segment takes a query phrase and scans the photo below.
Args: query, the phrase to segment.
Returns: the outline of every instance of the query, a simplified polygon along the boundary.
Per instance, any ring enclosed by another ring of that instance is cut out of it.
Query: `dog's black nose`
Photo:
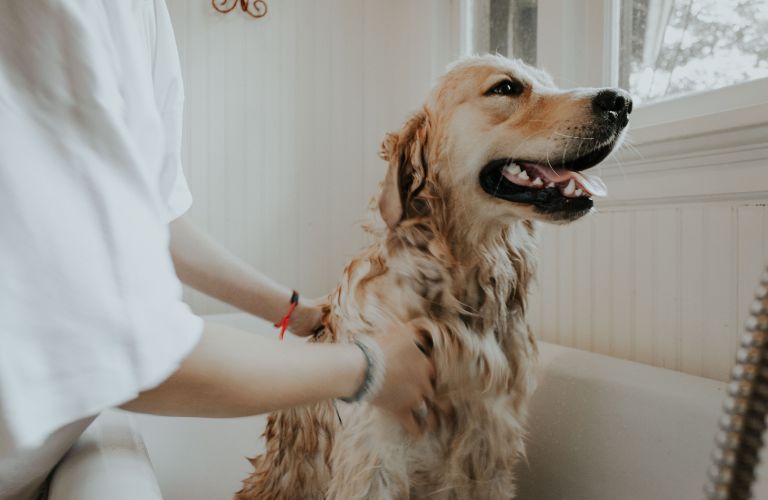
[[[606,112],[615,112],[619,114],[631,114],[633,107],[631,97],[624,91],[617,89],[603,89],[597,93],[593,99],[593,108],[597,113]]]

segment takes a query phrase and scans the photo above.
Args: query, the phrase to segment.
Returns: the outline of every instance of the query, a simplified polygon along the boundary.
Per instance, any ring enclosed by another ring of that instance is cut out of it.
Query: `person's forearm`
[[[292,291],[257,271],[222,247],[188,221],[185,216],[170,223],[171,237],[170,250],[177,273],[182,281],[196,289],[245,311],[276,323],[287,311]]]
[[[207,323],[200,342],[175,373],[159,386],[143,393],[136,399],[121,406],[125,410],[164,415],[206,417],[234,417],[247,416],[354,394],[361,384],[364,376],[365,358],[356,346],[349,344],[322,344],[275,341],[213,323]]]

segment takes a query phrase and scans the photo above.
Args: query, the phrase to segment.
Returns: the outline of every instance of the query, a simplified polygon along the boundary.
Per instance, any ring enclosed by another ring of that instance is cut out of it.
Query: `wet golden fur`
[[[409,437],[392,416],[368,404],[340,405],[341,423],[331,402],[271,414],[266,430],[267,452],[251,461],[255,469],[236,496],[238,500],[263,499],[508,499],[514,496],[513,464],[524,454],[524,426],[528,399],[534,387],[533,369],[537,355],[536,343],[525,321],[528,290],[536,271],[534,219],[551,219],[525,206],[494,198],[477,187],[477,172],[488,160],[527,149],[542,155],[561,154],[564,143],[553,131],[580,128],[587,94],[581,90],[565,92],[556,90],[546,75],[532,68],[500,57],[484,56],[459,63],[442,78],[421,110],[397,133],[386,136],[381,156],[390,162],[378,208],[388,227],[373,231],[373,243],[348,264],[326,310],[324,330],[315,341],[344,342],[352,335],[381,335],[394,323],[415,321],[432,335],[437,376],[436,399],[442,401],[439,429],[420,438]],[[515,104],[483,97],[495,78],[510,74],[531,85]]]

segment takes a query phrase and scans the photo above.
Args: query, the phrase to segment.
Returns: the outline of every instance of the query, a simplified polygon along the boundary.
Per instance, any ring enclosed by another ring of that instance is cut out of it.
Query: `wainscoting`
[[[755,144],[750,132],[734,131],[730,134],[709,135],[647,144],[625,150],[617,161],[602,169],[611,196],[599,205],[596,213],[570,226],[542,226],[540,275],[530,317],[534,330],[543,340],[721,380],[727,379],[761,269],[768,261],[768,144]],[[686,141],[698,143],[698,151],[692,152]],[[685,146],[687,154],[676,153]],[[764,128],[755,130],[768,135]]]

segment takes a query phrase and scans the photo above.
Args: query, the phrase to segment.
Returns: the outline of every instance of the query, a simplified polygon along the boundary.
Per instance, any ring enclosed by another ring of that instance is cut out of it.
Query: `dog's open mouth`
[[[530,204],[543,213],[553,213],[562,212],[571,213],[589,210],[593,205],[592,197],[601,197],[607,194],[606,186],[598,176],[574,171],[588,168],[603,159],[602,154],[600,158],[582,158],[563,164],[542,163],[520,159],[499,159],[489,162],[480,172],[480,184],[485,192],[498,198],[517,203]]]

